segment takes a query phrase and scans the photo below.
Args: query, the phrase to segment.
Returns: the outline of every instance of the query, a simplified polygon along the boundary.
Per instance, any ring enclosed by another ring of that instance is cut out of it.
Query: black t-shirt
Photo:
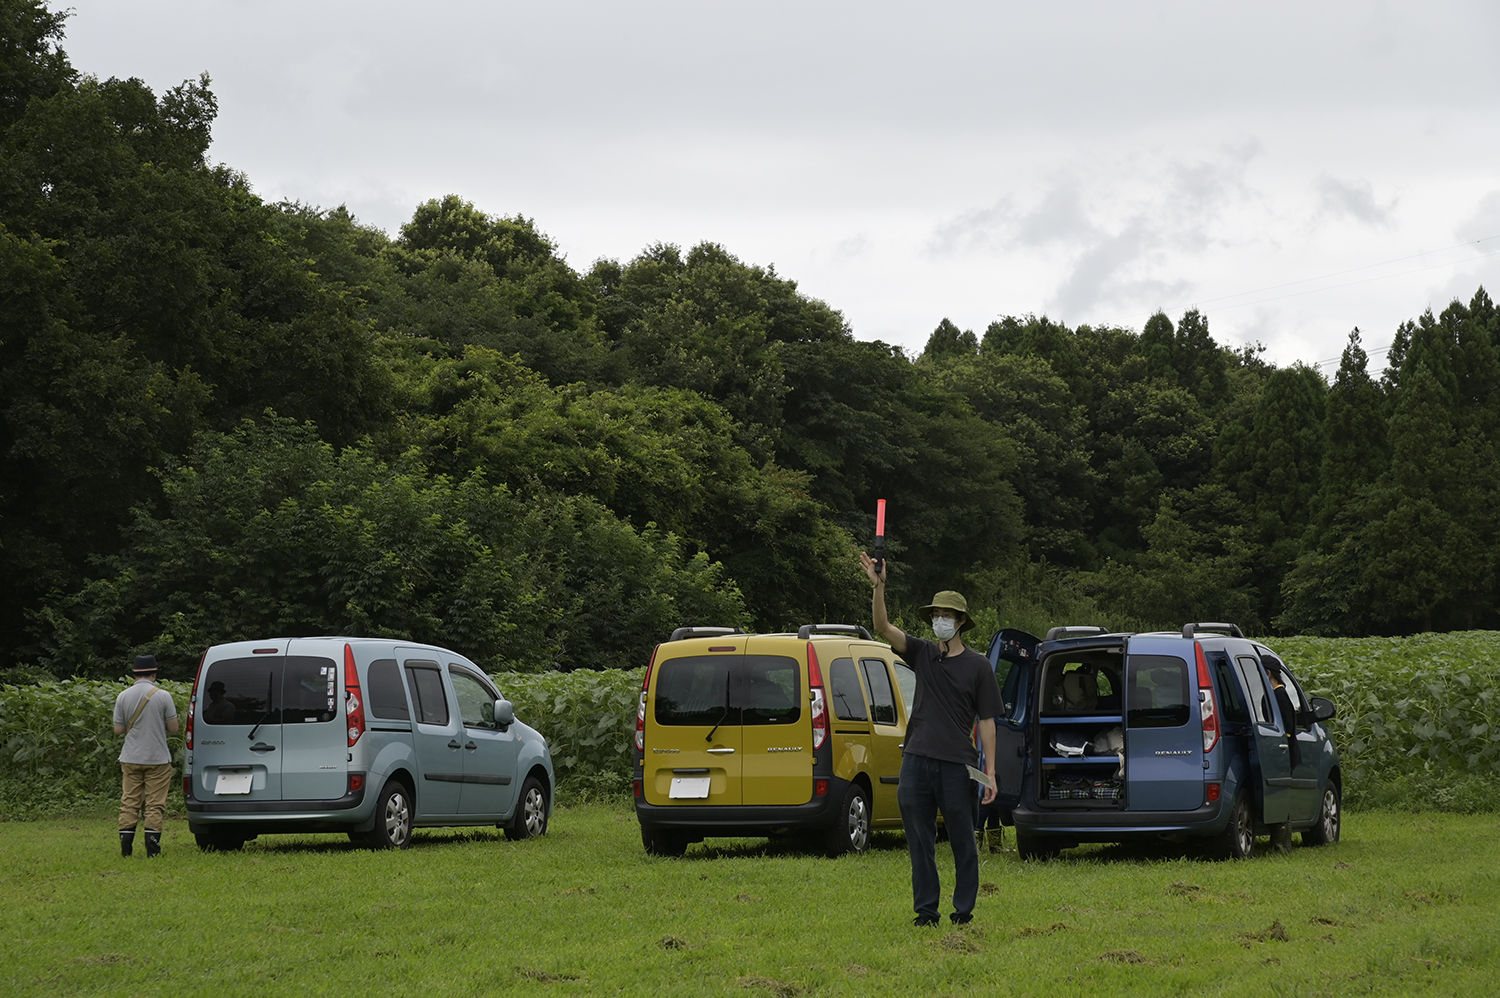
[[[976,718],[997,716],[1004,713],[1002,698],[989,661],[982,655],[966,647],[962,653],[943,659],[939,644],[907,634],[903,659],[916,673],[916,691],[904,743],[904,753],[975,766],[979,757],[971,738]]]

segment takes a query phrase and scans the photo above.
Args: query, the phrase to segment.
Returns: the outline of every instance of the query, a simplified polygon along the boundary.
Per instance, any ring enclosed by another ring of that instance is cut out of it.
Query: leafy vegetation
[[[100,80],[75,70],[61,47],[65,17],[38,0],[0,0],[0,418],[0,649],[12,676],[108,677],[134,652],[156,653],[168,677],[186,679],[205,644],[277,633],[380,634],[449,644],[497,671],[635,668],[671,625],[709,622],[775,630],[815,620],[864,620],[869,608],[854,552],[870,542],[874,500],[888,499],[892,610],[908,617],[938,589],[957,588],[1000,620],[1034,629],[1083,621],[1136,629],[1229,618],[1254,633],[1367,636],[1500,626],[1500,315],[1485,290],[1399,326],[1384,373],[1372,376],[1356,329],[1332,384],[1306,365],[1279,368],[1215,342],[1205,314],[1154,315],[1138,330],[1007,315],[978,333],[939,320],[920,355],[857,339],[837,309],[717,244],[648,246],[632,259],[572,269],[532,218],[488,212],[454,194],[421,204],[394,235],[362,225],[345,210],[263,201],[243,174],[207,158],[218,105],[207,76],[156,95],[139,80]]]
[[[1048,996],[1074,991],[1105,997],[1153,994],[1481,995],[1490,993],[1500,966],[1500,941],[1482,928],[1500,900],[1492,864],[1500,832],[1493,817],[1368,814],[1348,821],[1339,846],[1301,849],[1234,863],[1210,863],[1176,853],[1087,847],[1050,863],[1020,863],[1013,852],[983,855],[976,921],[962,930],[912,928],[907,854],[899,834],[879,834],[870,853],[831,861],[789,842],[718,840],[671,861],[644,855],[633,814],[621,808],[592,806],[560,810],[544,838],[509,843],[493,828],[421,832],[405,852],[372,853],[335,836],[265,836],[239,853],[199,854],[180,820],[168,820],[161,860],[120,859],[109,819],[0,825],[0,956],[0,990],[17,997],[66,993],[207,993],[268,996],[381,991],[445,995],[503,992],[521,995],[790,996],[940,993]],[[456,885],[497,898],[492,904],[456,902]],[[129,937],[100,911],[129,912]],[[506,917],[487,917],[501,903]]]

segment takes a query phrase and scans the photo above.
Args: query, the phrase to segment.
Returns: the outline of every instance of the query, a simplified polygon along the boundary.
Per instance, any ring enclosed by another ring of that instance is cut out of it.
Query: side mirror
[[[493,702],[494,722],[503,730],[512,724],[515,720],[513,703],[507,700],[503,699]]]
[[[1313,717],[1315,721],[1320,722],[1332,719],[1336,714],[1336,704],[1329,699],[1321,697],[1312,697],[1310,701],[1313,709]]]

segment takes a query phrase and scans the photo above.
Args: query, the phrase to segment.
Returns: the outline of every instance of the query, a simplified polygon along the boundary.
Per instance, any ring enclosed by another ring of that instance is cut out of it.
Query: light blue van
[[[1336,712],[1332,700],[1308,696],[1277,654],[1228,623],[1190,623],[1179,632],[1105,633],[1102,628],[1054,628],[1043,642],[1017,631],[1001,631],[989,648],[1007,713],[996,720],[997,805],[1014,825],[1021,858],[1045,858],[1083,842],[1196,841],[1220,859],[1252,856],[1257,836],[1270,836],[1277,848],[1289,848],[1293,832],[1307,845],[1325,845],[1339,840],[1343,770],[1325,724]]]
[[[440,647],[386,639],[311,637],[246,641],[210,647],[200,663],[190,702],[183,787],[191,830],[203,850],[234,850],[263,833],[342,832],[375,848],[407,848],[414,827],[496,824],[515,840],[544,834],[551,812],[555,774],[545,737],[514,717],[513,707],[483,671],[461,655]]]

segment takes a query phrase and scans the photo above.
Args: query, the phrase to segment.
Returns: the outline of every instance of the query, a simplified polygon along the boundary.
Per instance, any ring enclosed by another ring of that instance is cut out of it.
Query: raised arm
[[[882,566],[882,571],[877,575],[873,559],[866,553],[862,551],[860,555],[861,564],[873,586],[872,605],[872,620],[875,631],[887,639],[897,653],[905,653],[907,644],[905,632],[891,623],[888,618],[885,597],[885,588],[888,566]]]

